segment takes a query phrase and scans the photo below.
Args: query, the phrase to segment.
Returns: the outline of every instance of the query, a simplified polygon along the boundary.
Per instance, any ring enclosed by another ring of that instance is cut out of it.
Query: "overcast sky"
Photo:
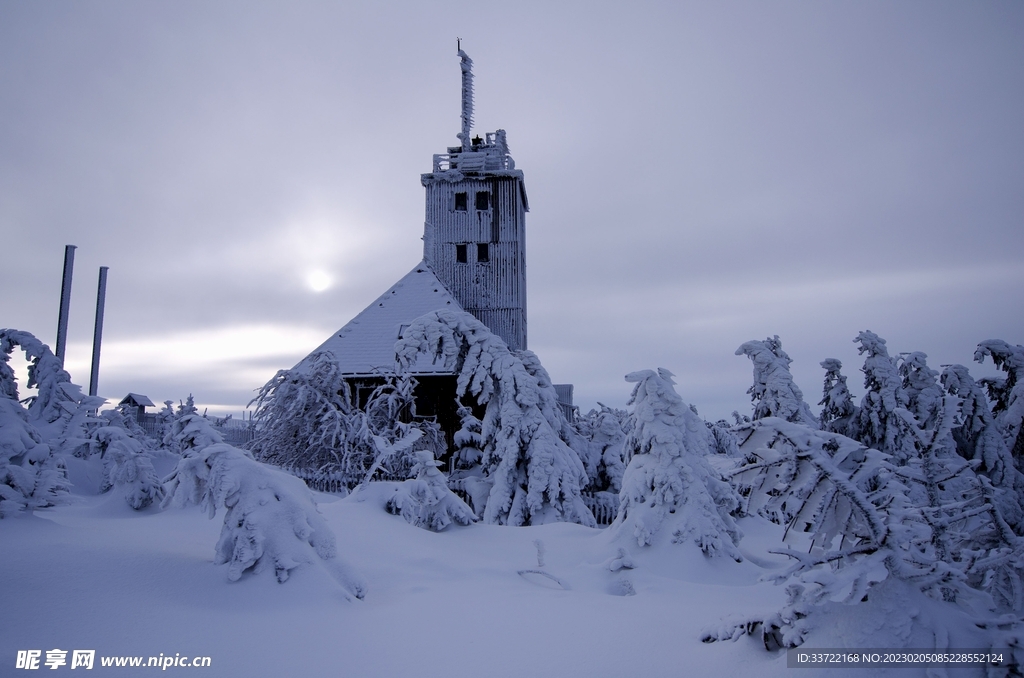
[[[780,334],[797,382],[812,405],[820,399],[823,358],[840,358],[855,396],[864,393],[854,337],[866,328],[887,339],[890,352],[924,350],[932,365],[967,363],[977,376],[994,372],[970,362],[977,341],[993,338],[1024,344],[1024,2],[999,2],[329,2],[0,2],[0,326],[28,330],[54,346],[64,245],[77,244],[67,363],[75,383],[88,384],[98,266],[110,266],[99,393],[116,403],[128,390],[176,402],[191,393],[213,412],[239,412],[276,370],[291,367],[422,259],[423,193],[419,178],[459,132],[458,36],[476,64],[476,132],[504,129],[528,190],[529,343],[557,382],[575,383],[577,404],[626,406],[625,372],[662,366],[676,373],[679,393],[709,418],[749,411],[750,363],[733,352],[744,341]]]

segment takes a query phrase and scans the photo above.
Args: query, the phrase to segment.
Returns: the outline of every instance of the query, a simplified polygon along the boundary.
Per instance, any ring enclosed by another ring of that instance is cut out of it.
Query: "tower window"
[[[477,243],[477,262],[489,262],[489,247],[487,243]]]
[[[490,196],[489,192],[485,192],[481,191],[476,193],[475,198],[475,208],[478,210],[485,210],[489,209],[489,198]]]
[[[467,244],[456,244],[456,263],[467,263],[468,259],[467,254]]]
[[[467,211],[467,204],[468,204],[466,192],[456,192],[454,198],[454,211]]]

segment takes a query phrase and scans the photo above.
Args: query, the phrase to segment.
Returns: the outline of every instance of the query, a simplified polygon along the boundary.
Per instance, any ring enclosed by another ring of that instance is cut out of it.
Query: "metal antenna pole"
[[[66,244],[59,311],[55,355],[63,368],[64,363],[68,321],[72,284],[74,258],[76,246]]]
[[[471,129],[473,121],[473,76],[472,69],[473,61],[461,48],[461,42],[459,42],[460,48],[457,55],[461,57],[462,86],[461,91],[462,100],[461,105],[461,131],[457,136],[462,142],[462,152],[469,152],[471,148]]]
[[[97,395],[102,334],[104,315],[106,282],[109,266],[100,266],[99,273],[97,299],[93,343],[92,360],[89,389],[89,396]]]

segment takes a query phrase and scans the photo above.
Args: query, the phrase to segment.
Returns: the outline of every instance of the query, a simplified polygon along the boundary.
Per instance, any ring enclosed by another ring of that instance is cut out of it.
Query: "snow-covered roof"
[[[432,311],[443,309],[462,311],[463,309],[443,284],[425,263],[421,262],[406,275],[314,351],[331,351],[344,374],[367,375],[395,372],[395,344],[402,330],[418,317]],[[434,366],[426,356],[411,371],[415,374],[429,374],[448,373],[440,363]],[[294,367],[300,370],[309,356]]]
[[[133,393],[129,393],[120,401],[119,405],[126,405],[148,407],[155,407],[155,405],[151,400],[151,399],[144,395]]]

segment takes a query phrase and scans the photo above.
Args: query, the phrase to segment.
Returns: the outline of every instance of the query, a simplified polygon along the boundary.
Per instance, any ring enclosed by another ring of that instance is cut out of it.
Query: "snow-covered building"
[[[420,176],[425,189],[424,258],[411,271],[313,352],[330,351],[338,362],[360,406],[384,377],[395,372],[395,343],[414,318],[442,309],[468,311],[504,341],[512,351],[527,349],[526,261],[525,256],[525,215],[529,208],[523,172],[517,169],[509,152],[505,130],[473,136],[473,84],[472,61],[460,48],[462,76],[461,144],[433,156],[432,171]],[[417,380],[417,415],[435,417],[450,437],[460,424],[456,412],[454,375],[424,359],[412,371]],[[567,413],[571,411],[572,386],[558,388],[560,404]],[[299,369],[310,359],[309,355],[295,367]]]
[[[116,407],[126,414],[130,413],[134,413],[135,419],[140,423],[145,421],[148,413],[144,412],[147,407],[155,407],[155,405],[149,397],[143,395],[129,392],[118,404]]]

